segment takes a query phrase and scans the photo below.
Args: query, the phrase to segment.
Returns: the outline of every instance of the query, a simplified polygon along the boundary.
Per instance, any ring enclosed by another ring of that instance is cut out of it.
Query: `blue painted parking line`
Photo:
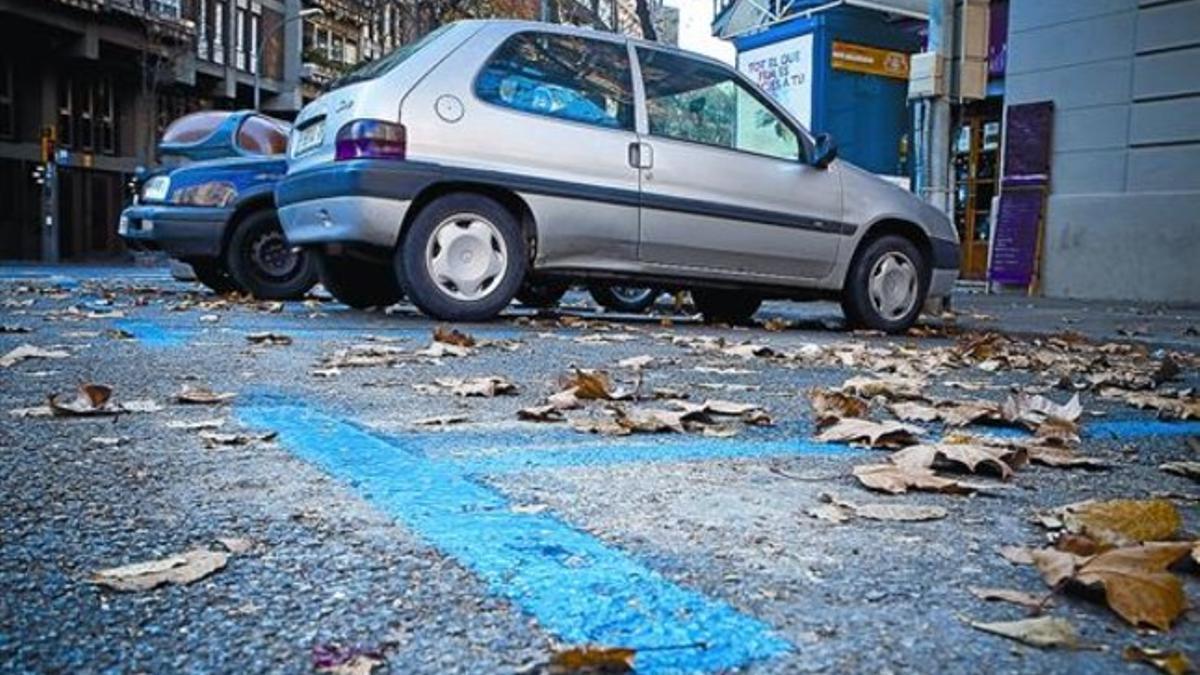
[[[743,615],[727,604],[676,585],[622,551],[612,547],[548,514],[515,512],[502,494],[472,479],[455,465],[426,459],[416,445],[385,438],[303,405],[279,405],[259,402],[238,409],[238,416],[246,424],[276,430],[284,447],[346,483],[436,547],[476,573],[496,592],[535,617],[544,628],[568,643],[597,643],[638,648],[637,671],[647,673],[720,671],[737,668],[790,651],[791,646],[762,621]]]
[[[191,329],[168,327],[159,322],[136,319],[121,319],[114,322],[116,327],[127,332],[144,345],[156,349],[162,349],[180,347],[185,345],[196,332]]]
[[[1131,439],[1149,437],[1167,437],[1200,435],[1200,421],[1168,421],[1156,419],[1122,419],[1094,422],[1085,422],[1082,427],[1084,437],[1088,439]]]

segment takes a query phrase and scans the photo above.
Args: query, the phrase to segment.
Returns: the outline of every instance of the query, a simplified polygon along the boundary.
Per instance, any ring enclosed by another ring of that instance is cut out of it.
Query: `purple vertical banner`
[[[1009,8],[1009,0],[992,0],[990,6],[988,54],[989,68],[989,78],[1003,77],[1006,71],[1007,59]]]
[[[1001,182],[1001,192],[990,257],[989,280],[994,283],[1029,286],[1034,281],[1038,266],[1043,206],[1049,186],[1051,159],[1051,143],[1054,107],[1051,101],[1010,106],[1007,111],[1004,139],[1004,176]]]
[[[1030,285],[1034,275],[1038,245],[1039,226],[1044,198],[1042,187],[1028,187],[1016,189],[1006,187],[1000,199],[996,227],[992,247],[989,280],[996,283],[1015,285]]]

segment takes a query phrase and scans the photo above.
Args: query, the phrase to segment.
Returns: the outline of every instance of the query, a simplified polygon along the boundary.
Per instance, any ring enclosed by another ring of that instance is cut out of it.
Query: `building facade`
[[[1200,176],[1200,0],[1010,0],[1006,105],[1053,102],[1053,127],[1050,146],[1050,190],[1046,205],[1041,264],[1042,290],[1048,296],[1192,303],[1200,302]]]

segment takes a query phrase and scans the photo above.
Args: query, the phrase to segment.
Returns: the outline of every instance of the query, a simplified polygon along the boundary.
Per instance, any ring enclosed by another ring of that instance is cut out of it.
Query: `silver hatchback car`
[[[351,72],[300,112],[289,142],[289,171],[275,192],[280,217],[289,242],[317,252],[322,280],[335,297],[357,307],[390,304],[405,294],[425,313],[444,320],[484,320],[503,310],[525,284],[587,279],[688,290],[706,319],[735,322],[750,319],[765,298],[799,299],[837,298],[853,326],[902,331],[915,321],[927,297],[946,297],[958,276],[958,235],[945,215],[899,188],[837,158],[832,138],[811,134],[739,72],[707,57],[607,33],[539,23],[504,21],[465,21],[445,26],[421,40]]]

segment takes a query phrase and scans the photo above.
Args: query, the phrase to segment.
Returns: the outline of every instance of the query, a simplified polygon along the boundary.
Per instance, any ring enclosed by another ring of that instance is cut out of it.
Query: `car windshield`
[[[455,24],[451,23],[444,25],[429,33],[419,40],[400,47],[385,55],[373,61],[367,62],[332,82],[327,89],[330,91],[353,84],[374,79],[388,72],[402,63],[446,32]]]

